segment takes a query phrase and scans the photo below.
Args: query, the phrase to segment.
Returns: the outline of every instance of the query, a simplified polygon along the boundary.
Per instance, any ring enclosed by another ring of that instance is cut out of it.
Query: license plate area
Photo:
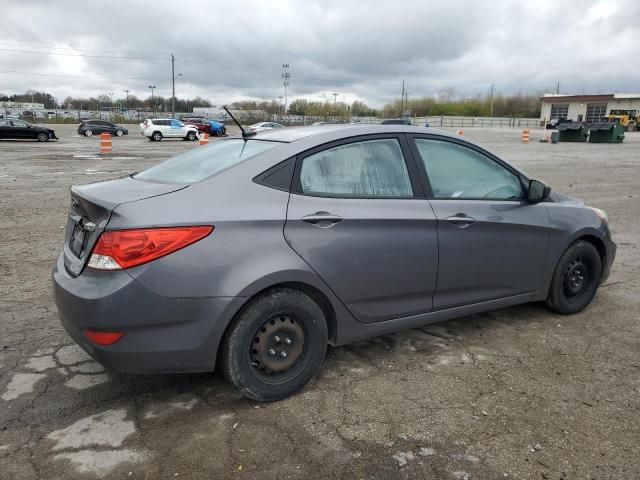
[[[71,251],[78,257],[80,258],[86,246],[86,237],[87,237],[85,229],[79,224],[74,224],[72,234],[71,234],[69,246]]]

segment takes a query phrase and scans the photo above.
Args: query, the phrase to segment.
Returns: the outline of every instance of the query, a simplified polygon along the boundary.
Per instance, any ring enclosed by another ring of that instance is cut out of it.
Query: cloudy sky
[[[156,94],[171,96],[171,52],[176,55],[177,97],[199,95],[219,104],[249,97],[270,100],[282,95],[281,64],[290,63],[289,99],[303,97],[312,100],[333,99],[332,92],[340,93],[338,99],[350,102],[358,98],[377,108],[400,96],[402,79],[406,80],[410,97],[429,96],[450,88],[460,97],[487,93],[492,82],[500,93],[537,93],[553,91],[559,80],[562,93],[640,92],[640,2],[604,0],[522,0],[388,1],[313,0],[153,1],[127,2],[1,0],[0,93],[21,93],[30,88],[52,92],[60,101],[68,95],[85,96],[114,92],[117,99],[126,88],[141,99],[149,95],[148,85],[156,85]]]

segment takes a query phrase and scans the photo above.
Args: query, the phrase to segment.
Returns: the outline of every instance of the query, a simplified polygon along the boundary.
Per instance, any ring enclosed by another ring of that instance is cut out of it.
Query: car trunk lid
[[[121,179],[71,187],[71,203],[65,231],[64,245],[63,249],[65,266],[70,273],[75,276],[79,275],[82,271],[100,234],[105,230],[114,209],[120,204],[133,202],[177,191],[187,187],[187,185],[181,185],[140,181],[130,177]]]

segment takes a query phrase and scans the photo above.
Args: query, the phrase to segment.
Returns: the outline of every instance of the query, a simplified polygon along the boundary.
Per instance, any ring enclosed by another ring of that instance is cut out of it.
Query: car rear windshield
[[[134,178],[142,180],[176,183],[192,183],[200,181],[236,164],[268,150],[276,146],[279,142],[253,140],[232,139],[215,142],[207,147],[197,147],[185,153],[169,159],[135,175]]]

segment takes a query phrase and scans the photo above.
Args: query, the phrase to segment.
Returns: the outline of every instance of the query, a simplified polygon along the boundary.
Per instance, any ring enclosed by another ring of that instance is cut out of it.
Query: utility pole
[[[129,94],[131,90],[127,89],[125,89],[123,90],[126,95],[125,106],[125,108],[128,108],[128,100]]]
[[[290,65],[288,63],[286,64],[282,64],[282,77],[284,89],[284,107],[285,113],[286,115],[287,107],[287,87],[289,86],[290,74],[289,69]]]
[[[153,114],[155,115],[155,109],[154,94],[154,90],[156,87],[157,86],[149,85],[148,88],[151,89],[151,97]]]
[[[400,116],[403,116],[404,108],[405,89],[405,80],[402,81],[401,99]]]
[[[492,82],[490,89],[490,117],[493,117],[494,99],[494,90],[495,86]]]
[[[171,117],[175,119],[175,57],[173,53],[171,55],[172,81],[172,110]]]
[[[560,88],[560,83],[558,80],[556,87],[556,94],[559,94]]]

